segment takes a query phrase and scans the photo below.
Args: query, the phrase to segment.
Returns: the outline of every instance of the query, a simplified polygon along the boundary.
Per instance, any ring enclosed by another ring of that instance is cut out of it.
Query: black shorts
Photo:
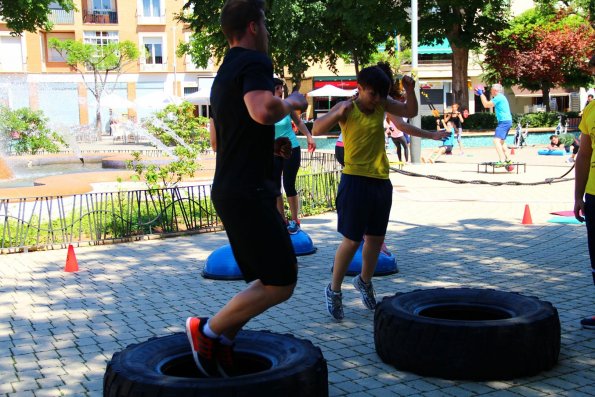
[[[248,199],[214,199],[213,202],[216,210],[224,226],[235,258],[246,282],[250,282],[258,279],[265,285],[284,286],[295,284],[297,280],[297,261],[292,243],[284,221],[276,207],[276,197]]]
[[[386,234],[392,203],[392,182],[388,179],[380,179],[346,174],[342,174],[337,194],[336,205],[338,216],[338,231],[347,238],[357,242],[361,241],[364,235],[382,236]]]

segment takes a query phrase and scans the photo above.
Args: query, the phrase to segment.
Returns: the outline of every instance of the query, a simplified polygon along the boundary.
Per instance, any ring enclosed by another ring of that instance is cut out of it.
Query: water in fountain
[[[177,158],[172,149],[168,147],[162,142],[150,133],[144,128],[140,124],[129,122],[125,122],[127,123],[122,123],[122,127],[125,129],[126,133],[130,133],[132,135],[140,137],[145,139],[162,151],[167,153],[171,157]]]
[[[64,140],[70,149],[73,151],[75,156],[80,159],[81,162],[84,166],[84,159],[79,145],[75,136],[72,131],[73,129],[61,123],[54,122],[50,124],[50,128],[58,133]]]
[[[156,118],[153,118],[150,123],[157,127],[162,129],[175,140],[181,145],[187,149],[191,150],[190,146],[178,135],[162,121]]]

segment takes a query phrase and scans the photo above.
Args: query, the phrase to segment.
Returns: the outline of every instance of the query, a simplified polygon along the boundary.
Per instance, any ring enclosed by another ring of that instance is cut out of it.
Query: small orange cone
[[[66,263],[64,270],[66,272],[77,272],[79,269],[78,264],[74,250],[73,246],[71,243],[68,248]]]
[[[513,148],[515,147],[511,148],[510,154],[513,155],[515,154],[515,149]]]
[[[529,204],[525,205],[524,213],[522,221],[522,224],[528,225],[533,224],[531,215],[530,210],[528,205]]]

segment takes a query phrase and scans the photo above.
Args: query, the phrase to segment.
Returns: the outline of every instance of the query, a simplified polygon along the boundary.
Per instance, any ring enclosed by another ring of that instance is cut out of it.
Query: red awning
[[[314,85],[313,89],[321,88],[325,85],[332,85],[339,88],[343,89],[350,90],[357,88],[357,84],[356,80],[345,80],[333,81],[329,81],[317,80],[319,81],[314,81]]]

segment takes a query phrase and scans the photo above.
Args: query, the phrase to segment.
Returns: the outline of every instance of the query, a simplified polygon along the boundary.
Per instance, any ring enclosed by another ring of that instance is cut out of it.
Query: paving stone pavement
[[[264,329],[308,339],[321,348],[328,363],[330,396],[595,396],[595,331],[580,329],[579,319],[595,313],[594,288],[590,273],[585,226],[548,223],[549,212],[572,209],[573,182],[523,186],[496,186],[476,184],[455,184],[431,179],[391,174],[395,190],[387,243],[398,259],[400,273],[373,279],[379,297],[421,288],[468,286],[513,291],[552,302],[559,312],[562,328],[562,347],[557,367],[532,377],[503,381],[479,382],[442,380],[399,371],[381,361],[375,352],[373,341],[373,312],[365,309],[348,278],[344,284],[345,321],[335,324],[326,312],[322,293],[331,276],[329,272],[340,237],[336,230],[335,212],[303,219],[303,227],[319,249],[315,254],[299,257],[299,281],[293,298],[249,322],[247,329]],[[67,250],[1,255],[0,264],[0,396],[101,396],[105,365],[115,351],[153,337],[183,331],[186,316],[212,314],[246,285],[241,281],[204,280],[200,274],[208,254],[228,242],[223,232],[156,240],[145,240],[132,243],[75,248],[80,270],[76,273],[63,273]],[[482,156],[477,152],[472,156],[448,157],[443,164],[405,166],[409,171],[449,178],[495,182],[517,181],[534,182],[562,175],[570,167],[560,159],[532,159],[525,173],[477,174],[475,165]],[[533,225],[521,225],[525,204],[530,206]]]

